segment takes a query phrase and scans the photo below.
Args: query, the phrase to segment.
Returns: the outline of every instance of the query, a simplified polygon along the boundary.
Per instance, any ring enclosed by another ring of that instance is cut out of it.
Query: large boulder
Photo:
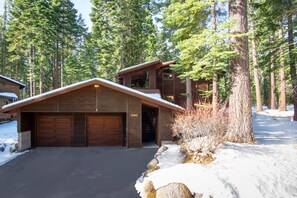
[[[192,198],[192,195],[190,191],[187,186],[181,183],[171,183],[167,185],[159,188],[156,192],[156,198],[169,198],[167,197],[174,198]]]

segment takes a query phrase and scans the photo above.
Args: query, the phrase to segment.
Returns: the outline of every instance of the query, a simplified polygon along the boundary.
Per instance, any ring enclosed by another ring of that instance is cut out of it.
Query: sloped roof
[[[136,71],[145,69],[145,68],[154,66],[165,67],[169,66],[170,64],[174,64],[177,62],[173,61],[163,62],[160,60],[155,60],[153,61],[152,61],[136,65],[125,68],[121,70],[120,70],[118,75],[120,76],[124,74]]]
[[[25,85],[17,81],[10,78],[6,77],[2,75],[0,75],[0,79],[1,78],[8,81],[16,84],[19,85],[19,88],[22,89],[27,86],[25,86]]]
[[[141,99],[148,102],[168,108],[179,111],[184,110],[183,108],[177,105],[162,99],[154,97],[133,89],[101,78],[96,78],[92,79],[80,82],[60,88],[51,91],[38,95],[18,101],[7,105],[3,106],[1,112],[8,112],[19,108],[24,106],[44,100],[53,97],[72,91],[88,86],[96,84],[101,85],[108,88],[133,96]]]

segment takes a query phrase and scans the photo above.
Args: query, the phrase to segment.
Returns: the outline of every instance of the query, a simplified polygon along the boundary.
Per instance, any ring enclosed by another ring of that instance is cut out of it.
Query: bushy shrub
[[[212,111],[212,109],[207,106],[200,105],[196,108],[192,110],[186,110],[185,112],[177,114],[174,119],[172,127],[175,138],[179,138],[183,144],[184,147],[188,153],[201,153],[205,154],[214,153],[214,152],[223,140],[223,137],[227,130],[228,118],[228,113],[225,107],[221,107],[215,115]]]

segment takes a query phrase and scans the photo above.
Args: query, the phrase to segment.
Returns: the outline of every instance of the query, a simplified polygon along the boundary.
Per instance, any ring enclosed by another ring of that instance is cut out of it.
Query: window
[[[4,82],[0,81],[0,86],[4,86],[6,84]]]
[[[165,80],[173,80],[174,76],[174,74],[172,70],[170,69],[165,69],[163,70],[162,79]]]
[[[173,74],[171,73],[163,73],[163,80],[173,80]]]

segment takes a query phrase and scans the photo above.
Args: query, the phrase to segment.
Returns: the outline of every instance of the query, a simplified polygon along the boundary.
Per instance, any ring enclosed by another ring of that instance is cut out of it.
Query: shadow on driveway
[[[108,197],[127,198],[139,197],[134,187],[136,180],[141,176],[142,172],[146,169],[146,165],[156,152],[156,148],[127,149],[123,147],[97,148],[90,148],[36,148],[25,154],[20,156],[4,165],[0,167],[0,196],[12,198],[62,198],[66,197],[77,198],[91,198],[95,197],[110,198]]]

